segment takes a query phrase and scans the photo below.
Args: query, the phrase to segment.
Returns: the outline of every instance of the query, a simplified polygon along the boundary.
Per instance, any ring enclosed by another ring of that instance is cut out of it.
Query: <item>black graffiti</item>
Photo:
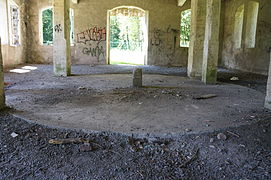
[[[86,55],[91,55],[93,57],[97,57],[99,62],[100,56],[105,57],[105,51],[103,47],[104,46],[101,46],[98,44],[94,47],[93,48],[90,44],[90,47],[85,47],[82,49],[82,53]]]
[[[61,24],[58,24],[57,26],[56,24],[54,28],[55,32],[59,32],[57,33],[62,32],[62,29]]]

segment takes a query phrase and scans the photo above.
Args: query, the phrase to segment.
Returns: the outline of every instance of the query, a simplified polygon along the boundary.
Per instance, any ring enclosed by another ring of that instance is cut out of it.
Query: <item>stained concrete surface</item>
[[[6,87],[7,104],[15,109],[14,114],[20,117],[39,123],[51,126],[84,129],[98,131],[109,131],[126,133],[155,134],[167,134],[171,133],[176,134],[189,132],[193,133],[217,130],[221,128],[230,127],[254,122],[265,117],[270,117],[269,112],[263,108],[265,94],[261,91],[239,85],[227,84],[222,82],[213,86],[207,86],[195,79],[189,79],[183,76],[186,73],[184,69],[147,66],[142,66],[144,74],[143,79],[143,88],[137,89],[132,88],[132,74],[133,66],[99,66],[95,67],[85,66],[73,66],[72,70],[73,76],[65,78],[59,77],[54,77],[52,71],[52,66],[48,65],[32,65],[39,69],[23,74],[5,73],[5,79],[10,85]],[[195,100],[194,97],[206,94],[218,94],[216,98],[204,100]],[[221,71],[220,79],[228,79],[227,76],[236,75],[228,72],[230,71]],[[258,79],[259,84],[265,81],[265,77]],[[260,86],[260,89],[264,89],[264,86]]]

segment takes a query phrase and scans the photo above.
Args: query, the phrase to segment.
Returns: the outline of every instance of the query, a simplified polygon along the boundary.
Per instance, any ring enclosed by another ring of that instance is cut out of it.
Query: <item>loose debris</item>
[[[197,96],[199,97],[195,97],[193,98],[199,100],[204,99],[208,99],[213,98],[218,96],[215,94],[205,94],[207,95]]]
[[[240,135],[237,134],[230,131],[228,131],[226,132],[236,137],[240,138]]]
[[[90,145],[90,143],[84,143],[84,144],[79,146],[79,150],[82,152],[86,152],[93,151],[94,150],[93,146]]]
[[[12,135],[11,136],[14,138],[18,136],[18,134],[14,132],[10,134]]]
[[[80,90],[86,90],[88,88],[81,86],[77,89]]]
[[[179,167],[183,168],[187,167],[189,164],[198,158],[199,150],[200,149],[196,149],[195,153],[191,156],[193,157],[188,158],[187,161],[186,161]]]
[[[238,81],[240,79],[237,77],[233,77],[229,79],[232,81]]]
[[[217,134],[217,139],[222,140],[226,140],[227,138],[228,137],[224,134],[222,133],[218,133],[220,134]]]
[[[85,139],[81,138],[68,138],[66,139],[50,139],[49,142],[50,144],[54,144],[58,145],[63,144],[73,144],[86,143],[90,143],[90,140]]]

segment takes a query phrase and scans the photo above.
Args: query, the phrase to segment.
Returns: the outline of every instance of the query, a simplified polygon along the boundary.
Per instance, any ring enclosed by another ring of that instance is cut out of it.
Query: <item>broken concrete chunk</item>
[[[10,134],[12,135],[11,136],[14,138],[18,136],[18,134],[14,132]]]
[[[193,98],[199,100],[204,99],[208,99],[213,98],[218,96],[215,94],[205,94],[207,95],[197,96],[199,97],[195,97]]]
[[[221,140],[226,140],[227,138],[227,136],[225,134],[221,133],[220,132],[217,136],[218,139]]]

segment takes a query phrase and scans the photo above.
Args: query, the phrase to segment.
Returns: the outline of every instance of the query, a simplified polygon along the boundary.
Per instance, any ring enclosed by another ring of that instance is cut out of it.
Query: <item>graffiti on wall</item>
[[[104,60],[106,55],[105,52],[104,43],[106,40],[106,29],[105,27],[103,28],[95,26],[93,27],[88,29],[84,31],[77,34],[77,43],[81,44],[82,46],[82,54],[89,56],[93,58],[96,58],[97,62],[100,62],[103,58]]]
[[[86,44],[87,42],[92,41],[106,41],[106,28],[96,27],[96,26],[92,28],[90,28],[84,31],[77,34],[77,42],[80,43]]]
[[[19,35],[19,8],[16,6],[11,6],[10,8],[11,18],[10,16],[11,28],[11,44],[14,45],[19,45],[19,38],[20,40]]]
[[[55,24],[54,31],[60,33],[58,32],[62,32],[62,29],[61,24],[57,24],[56,26]]]
[[[93,44],[90,44],[82,49],[82,53],[85,55],[91,56],[92,57],[96,57],[98,61],[98,63],[101,58],[105,58],[105,51],[103,46],[98,43],[95,45],[95,43],[91,43]]]
[[[176,51],[177,43],[177,38],[179,34],[179,30],[174,29],[170,26],[168,26],[168,28],[164,30],[156,28],[152,31],[151,42],[151,50],[153,55],[161,57],[165,57],[167,59],[168,65],[171,65],[174,60],[175,55]]]

